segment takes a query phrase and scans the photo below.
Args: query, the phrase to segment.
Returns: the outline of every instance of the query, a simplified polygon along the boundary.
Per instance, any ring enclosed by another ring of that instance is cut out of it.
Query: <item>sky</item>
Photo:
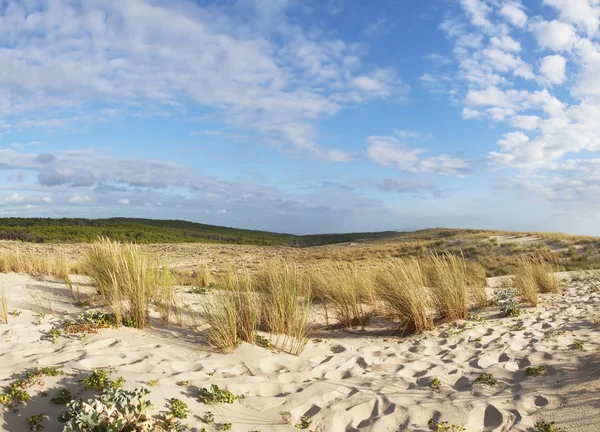
[[[600,235],[600,0],[0,0],[0,217],[135,217],[188,220],[210,224],[299,234],[354,231],[411,230],[432,227],[482,228]]]

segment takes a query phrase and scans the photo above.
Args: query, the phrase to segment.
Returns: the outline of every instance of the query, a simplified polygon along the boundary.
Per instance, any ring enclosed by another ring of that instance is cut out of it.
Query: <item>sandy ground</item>
[[[234,431],[293,431],[301,416],[312,416],[311,431],[429,431],[428,420],[432,418],[464,426],[467,431],[532,431],[536,420],[553,421],[570,431],[595,432],[600,431],[600,377],[599,324],[595,324],[594,314],[600,319],[600,294],[587,282],[571,282],[562,295],[542,295],[538,307],[525,309],[521,317],[501,318],[495,306],[478,312],[483,320],[439,325],[435,330],[419,336],[401,337],[382,332],[377,319],[363,331],[320,330],[299,358],[245,343],[231,355],[217,353],[202,342],[202,333],[186,327],[162,326],[155,319],[152,328],[142,331],[128,328],[102,330],[83,339],[61,337],[55,345],[46,336],[48,330],[82,311],[73,306],[69,291],[59,283],[36,280],[28,276],[0,273],[0,284],[10,291],[9,309],[23,312],[19,317],[9,316],[9,325],[0,325],[0,387],[8,386],[27,368],[58,365],[70,375],[46,379],[44,384],[31,388],[32,400],[16,411],[0,406],[0,431],[27,431],[26,418],[33,414],[46,413],[45,431],[61,431],[61,426],[55,419],[61,408],[49,402],[59,387],[68,387],[76,394],[82,389],[76,382],[95,368],[116,368],[113,377],[121,376],[126,379],[125,388],[132,388],[156,379],[151,396],[157,410],[164,410],[166,399],[176,397],[185,401],[194,414],[188,418],[189,425],[213,431],[217,429],[203,424],[200,419],[207,410],[215,414],[215,423],[232,422]],[[198,389],[214,384],[246,397],[230,405],[205,406],[197,400]],[[491,373],[499,380],[495,388],[472,382],[484,372]],[[530,377],[524,370],[530,366],[546,366],[548,373],[545,377]],[[54,311],[38,322],[40,304],[51,298]],[[443,383],[439,391],[430,390],[428,383],[436,377]],[[573,341],[583,342],[583,351],[571,348]],[[177,381],[190,381],[190,387],[177,386]]]

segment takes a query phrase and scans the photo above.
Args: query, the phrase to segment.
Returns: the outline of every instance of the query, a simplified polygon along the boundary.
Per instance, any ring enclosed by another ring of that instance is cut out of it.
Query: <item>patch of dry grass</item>
[[[260,324],[262,329],[276,335],[274,344],[283,350],[295,355],[299,355],[306,345],[312,329],[309,322],[311,313],[311,292],[309,279],[295,266],[279,262],[271,262],[258,271],[253,278],[255,290],[260,294],[261,313]]]
[[[538,303],[538,287],[535,274],[536,274],[535,266],[536,265],[529,260],[523,258],[520,265],[516,268],[513,280],[513,285],[523,300],[525,302],[532,306],[536,306]]]
[[[361,268],[354,264],[342,263],[326,264],[305,269],[307,276],[311,281],[313,296],[323,301],[327,309],[331,309],[334,317],[345,329],[358,325],[364,326],[368,323],[371,313],[368,306],[373,304],[375,299],[374,290],[374,281],[372,270],[368,268]]]
[[[467,291],[473,306],[478,307],[483,307],[487,305],[488,301],[486,292],[487,282],[486,272],[483,266],[478,263],[470,262],[466,262],[466,275]]]
[[[415,259],[408,260],[392,259],[376,274],[377,295],[388,307],[394,318],[400,321],[400,328],[404,331],[421,332],[433,329],[433,318],[429,311],[430,303],[427,291],[424,285],[424,277],[419,262]]]
[[[0,324],[8,324],[8,290],[3,286],[1,287],[0,288]]]
[[[467,266],[465,260],[459,257],[450,254],[436,255],[430,257],[430,263],[427,270],[427,281],[432,293],[433,304],[440,315],[441,319],[453,320],[466,319],[468,307],[467,296]]]
[[[544,262],[533,264],[533,275],[540,293],[559,293],[560,287],[558,280],[555,275],[553,266],[549,264]]]
[[[149,303],[156,300],[160,310],[161,305],[170,304],[171,287],[172,283],[168,267],[158,259],[142,252],[137,245],[129,244],[122,244],[103,238],[89,247],[83,266],[84,270],[92,279],[98,288],[99,293],[106,304],[110,305],[116,315],[122,318],[126,312],[127,317],[133,320],[137,329],[146,327]],[[168,321],[168,310],[161,310],[162,319]]]

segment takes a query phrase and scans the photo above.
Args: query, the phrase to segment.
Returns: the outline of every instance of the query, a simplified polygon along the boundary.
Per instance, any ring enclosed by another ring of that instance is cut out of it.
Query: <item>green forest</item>
[[[95,219],[67,218],[58,219],[46,218],[0,218],[0,239],[40,243],[63,243],[92,242],[101,236],[124,242],[145,243],[219,243],[278,246],[306,247],[367,239],[385,238],[400,234],[396,232],[361,233],[305,235],[301,236],[261,231],[231,228],[177,220],[162,220],[123,218]]]

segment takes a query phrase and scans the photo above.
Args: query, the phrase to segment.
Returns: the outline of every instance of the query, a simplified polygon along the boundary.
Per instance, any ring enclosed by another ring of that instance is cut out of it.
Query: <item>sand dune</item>
[[[46,413],[45,431],[58,431],[63,429],[55,418],[61,407],[50,402],[58,387],[68,386],[74,394],[81,390],[76,381],[95,368],[115,368],[114,376],[126,378],[125,388],[132,388],[158,379],[150,397],[158,410],[163,410],[167,398],[176,397],[185,401],[194,414],[187,420],[191,426],[216,430],[199,419],[208,410],[214,414],[216,423],[231,422],[233,431],[292,431],[303,416],[312,416],[311,431],[427,431],[430,418],[466,427],[467,431],[532,431],[535,421],[553,421],[570,431],[600,431],[600,359],[598,332],[600,325],[595,323],[594,314],[600,316],[600,295],[584,282],[571,282],[562,295],[541,294],[539,307],[529,308],[519,317],[502,318],[494,306],[479,312],[481,320],[439,325],[435,330],[419,336],[403,337],[382,334],[376,320],[363,331],[320,330],[299,358],[245,343],[232,355],[217,353],[202,342],[202,322],[196,332],[187,327],[163,326],[155,319],[152,328],[142,331],[129,328],[101,330],[82,339],[60,337],[55,345],[46,335],[51,328],[81,311],[73,305],[68,291],[62,284],[35,280],[28,276],[0,274],[0,285],[10,290],[9,309],[23,311],[19,317],[9,316],[9,325],[0,325],[0,386],[5,387],[21,372],[35,366],[61,365],[69,375],[48,379],[31,390],[32,400],[16,412],[0,405],[0,431],[28,431],[25,419],[33,414]],[[244,397],[231,405],[206,406],[198,401],[198,388],[216,384]],[[54,310],[37,324],[39,303],[51,297]],[[497,380],[495,387],[474,382],[482,373],[491,373]],[[533,377],[525,371],[528,366],[546,366],[547,376]],[[436,377],[441,383],[439,390],[430,389],[429,384]],[[574,341],[582,342],[583,351],[572,347]],[[189,381],[187,388],[176,384],[182,381]],[[492,287],[499,280],[489,280]]]

